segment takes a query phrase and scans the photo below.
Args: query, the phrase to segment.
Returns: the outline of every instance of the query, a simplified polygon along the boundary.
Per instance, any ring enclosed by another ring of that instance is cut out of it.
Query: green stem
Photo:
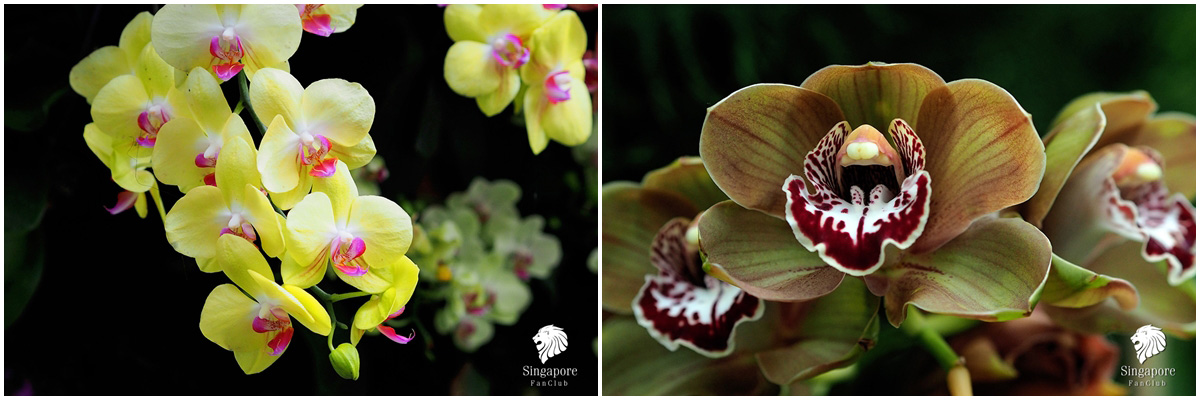
[[[336,322],[331,325],[331,329],[327,337],[327,346],[332,353],[335,349],[333,345],[333,338],[339,323],[336,323],[337,321],[333,305],[332,296],[315,285],[311,287],[311,288],[324,305],[329,315],[331,321]]]
[[[908,316],[905,322],[901,325],[901,329],[909,335],[918,339],[921,343],[934,357],[942,368],[948,371],[955,366],[960,364],[960,358],[948,344],[941,335],[936,332],[931,326],[927,324],[924,317],[918,309],[913,306],[909,306]]]
[[[367,292],[357,291],[359,292],[354,292],[338,294],[334,294],[330,296],[330,302],[336,302],[347,299],[365,296],[369,296],[372,294]]]
[[[248,79],[245,71],[241,71],[238,75],[240,93],[241,99],[240,101],[244,104],[246,109],[250,111],[251,119],[254,121],[259,133],[260,133],[259,138],[265,135],[266,128],[260,120],[254,110],[253,106],[248,98]]]

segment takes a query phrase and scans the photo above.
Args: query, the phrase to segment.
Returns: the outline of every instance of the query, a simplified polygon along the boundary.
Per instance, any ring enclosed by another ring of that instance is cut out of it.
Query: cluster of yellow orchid
[[[455,42],[449,49],[445,58],[444,75],[448,86],[459,95],[475,98],[480,110],[489,117],[499,114],[512,102],[516,113],[523,112],[530,146],[534,154],[541,153],[551,139],[567,146],[575,146],[586,142],[592,131],[593,106],[585,80],[586,72],[583,60],[587,49],[587,34],[577,14],[558,5],[504,5],[496,4],[482,5],[454,4],[446,7],[444,17],[447,33]]]
[[[350,170],[367,165],[376,155],[370,132],[375,113],[374,101],[363,86],[340,79],[322,79],[305,87],[288,72],[288,60],[297,50],[304,30],[324,37],[351,27],[358,5],[171,5],[153,15],[143,11],[124,28],[118,45],[99,48],[70,70],[70,86],[90,103],[93,122],[84,128],[85,142],[111,171],[113,180],[124,189],[112,214],[134,207],[143,219],[148,211],[145,193],[150,192],[164,221],[166,239],[178,253],[194,258],[202,272],[224,272],[232,282],[214,288],[200,313],[200,330],[207,339],[234,353],[237,363],[247,375],[260,372],[277,360],[293,338],[293,319],[317,334],[329,337],[330,359],[340,376],[357,379],[359,370],[356,346],[365,332],[376,330],[397,343],[408,343],[414,336],[402,336],[384,322],[402,313],[418,281],[418,267],[406,255],[414,233],[408,213],[393,201],[377,196],[360,196]],[[333,347],[334,318],[332,302],[367,296],[350,324],[350,342]],[[245,95],[232,110],[221,88],[221,83],[241,75]],[[329,295],[316,286],[327,275],[342,280],[360,291]],[[168,210],[163,206],[157,183],[178,187],[184,195]],[[240,112],[245,105],[259,126],[267,125],[257,146]],[[267,258],[280,260],[274,272]]]

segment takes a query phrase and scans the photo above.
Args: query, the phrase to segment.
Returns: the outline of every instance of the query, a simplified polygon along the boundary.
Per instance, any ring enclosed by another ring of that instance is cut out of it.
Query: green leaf
[[[5,275],[4,304],[5,328],[9,327],[20,315],[38,287],[42,273],[44,258],[44,246],[41,232],[35,232],[27,235],[15,235],[9,234],[5,236]]]

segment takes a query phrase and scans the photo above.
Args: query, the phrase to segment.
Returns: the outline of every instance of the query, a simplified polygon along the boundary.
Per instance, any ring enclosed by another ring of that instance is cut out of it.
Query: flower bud
[[[356,380],[358,379],[360,366],[359,355],[356,347],[348,343],[342,343],[334,350],[329,355],[330,361],[334,369],[342,378]]]

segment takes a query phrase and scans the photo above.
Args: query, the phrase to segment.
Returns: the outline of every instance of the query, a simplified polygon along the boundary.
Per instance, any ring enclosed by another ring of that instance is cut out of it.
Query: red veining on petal
[[[658,275],[646,275],[646,282],[633,302],[634,314],[639,324],[647,329],[653,337],[669,349],[674,350],[681,344],[707,356],[716,357],[726,355],[733,351],[734,330],[739,323],[759,319],[764,311],[759,299],[746,293],[734,286],[707,275],[703,278],[704,286],[697,286],[667,270],[661,270]]]
[[[570,89],[572,78],[568,71],[558,71],[547,76],[544,83],[546,96],[551,104],[556,104],[560,102],[570,100]]]
[[[910,126],[902,119],[897,118],[893,120],[888,131],[896,145],[903,165],[903,172],[906,177],[915,173],[915,171],[924,170],[925,162],[925,151],[922,143],[911,126]]]
[[[105,211],[109,211],[110,215],[115,215],[124,211],[125,211],[134,206],[140,194],[135,192],[127,191],[117,194],[117,203],[111,208],[105,207]]]
[[[415,338],[415,330],[408,336],[402,336],[396,333],[394,329],[388,326],[384,325],[380,325],[376,328],[380,331],[379,332],[389,339],[397,343],[404,344],[408,343]]]
[[[529,61],[531,52],[528,47],[526,47],[521,38],[512,34],[507,34],[495,39],[492,44],[493,50],[492,54],[494,59],[501,65],[515,69],[519,68]]]
[[[652,241],[649,255],[651,263],[661,271],[665,271],[695,285],[700,286],[704,285],[705,274],[699,256],[699,250],[697,246],[691,245],[687,242],[686,236],[691,220],[680,216],[669,221],[662,226]]]

